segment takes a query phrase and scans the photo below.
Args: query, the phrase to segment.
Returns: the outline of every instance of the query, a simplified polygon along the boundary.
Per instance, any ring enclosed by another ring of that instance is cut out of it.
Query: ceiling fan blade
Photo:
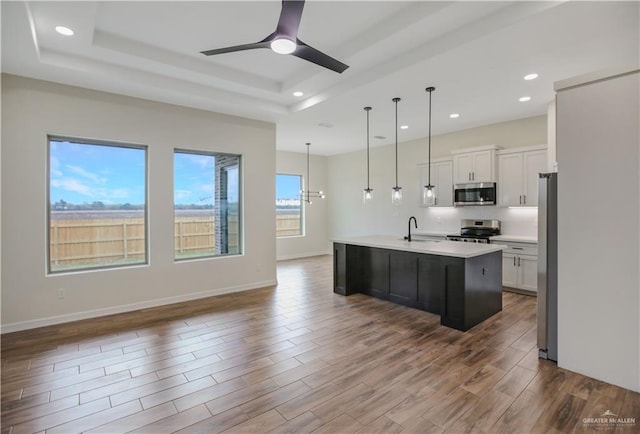
[[[292,55],[316,64],[339,73],[341,73],[349,67],[349,66],[327,55],[297,39],[297,47],[295,52],[291,53]]]
[[[275,33],[279,36],[286,35],[295,40],[297,36],[305,1],[303,0],[283,0],[281,12]]]
[[[209,56],[219,54],[241,51],[262,48],[270,48],[270,40],[265,39],[265,40],[253,43],[246,44],[227,47],[223,48],[201,51],[202,54]]]

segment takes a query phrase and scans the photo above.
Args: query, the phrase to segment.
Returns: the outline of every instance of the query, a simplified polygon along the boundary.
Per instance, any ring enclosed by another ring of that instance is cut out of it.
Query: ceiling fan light
[[[297,46],[295,42],[289,39],[285,38],[277,38],[272,41],[270,45],[271,49],[275,52],[279,54],[291,54],[296,50]]]

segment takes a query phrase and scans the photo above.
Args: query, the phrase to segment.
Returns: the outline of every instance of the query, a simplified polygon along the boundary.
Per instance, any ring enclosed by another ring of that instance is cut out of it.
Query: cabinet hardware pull
[[[522,195],[520,195],[519,198],[519,203],[522,204]]]
[[[524,204],[526,204],[527,200],[526,199],[526,195],[523,195],[524,200]]]
[[[524,248],[520,247],[512,247],[512,249],[517,250],[524,250]]]
[[[515,268],[516,264],[516,258],[514,255],[513,261],[513,265]]]
[[[520,267],[520,262],[521,258],[519,256],[518,258],[518,267]]]

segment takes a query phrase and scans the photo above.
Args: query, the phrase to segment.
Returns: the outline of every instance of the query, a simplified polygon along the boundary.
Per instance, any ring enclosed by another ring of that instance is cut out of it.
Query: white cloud
[[[129,198],[130,194],[129,190],[125,188],[118,188],[114,189],[101,189],[98,194],[106,200],[110,200],[121,199]]]
[[[102,178],[93,173],[90,172],[81,167],[77,166],[70,165],[66,165],[66,168],[73,173],[81,176],[94,182],[99,184],[103,184],[107,182],[107,178]]]
[[[56,157],[52,156],[50,156],[50,176],[59,177],[63,175],[62,171],[60,169],[60,165],[59,161]]]
[[[74,192],[93,198],[94,196],[91,188],[85,184],[78,180],[73,178],[64,178],[60,179],[51,179],[51,186],[64,190]]]
[[[174,195],[174,201],[181,201],[186,199],[192,196],[192,191],[188,190],[175,190]]]
[[[205,155],[189,154],[185,154],[190,161],[192,163],[196,165],[202,169],[214,169],[215,158],[211,156]]]

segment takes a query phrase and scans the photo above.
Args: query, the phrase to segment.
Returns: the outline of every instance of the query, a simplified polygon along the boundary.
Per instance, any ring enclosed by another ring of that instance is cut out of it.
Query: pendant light
[[[306,186],[306,190],[301,190],[300,192],[301,200],[306,203],[310,205],[312,204],[312,198],[319,198],[323,199],[326,197],[322,191],[311,191],[309,188],[310,158],[309,151],[311,143],[306,143],[307,149],[307,157],[306,161],[307,167]]]
[[[431,103],[432,93],[435,89],[435,87],[428,87],[425,89],[429,94],[428,124],[428,183],[424,186],[423,191],[423,205],[435,205],[435,186],[431,184],[431,110]]]
[[[366,154],[367,158],[367,186],[363,192],[363,201],[365,205],[373,199],[373,189],[370,188],[370,152],[369,135],[370,137],[369,130],[369,113],[373,108],[368,106],[363,108],[366,112],[367,124],[367,150]]]
[[[402,187],[398,187],[398,109],[397,111],[398,102],[402,99],[397,97],[392,99],[395,104],[395,185],[392,189],[392,204],[396,205],[400,205],[402,202]]]

